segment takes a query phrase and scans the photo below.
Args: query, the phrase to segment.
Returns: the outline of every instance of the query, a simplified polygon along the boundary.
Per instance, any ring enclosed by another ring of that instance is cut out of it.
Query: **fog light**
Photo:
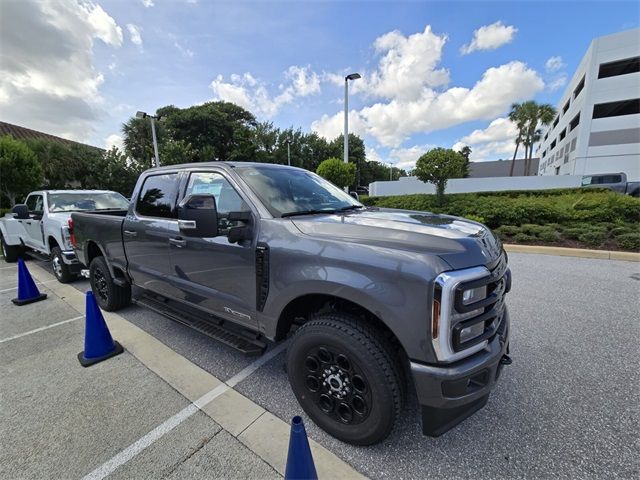
[[[460,331],[460,343],[462,344],[479,336],[484,333],[484,322],[480,322],[476,324],[465,328]]]
[[[464,291],[462,297],[462,301],[464,305],[468,305],[477,302],[486,298],[487,292],[487,285],[471,289],[469,289]]]

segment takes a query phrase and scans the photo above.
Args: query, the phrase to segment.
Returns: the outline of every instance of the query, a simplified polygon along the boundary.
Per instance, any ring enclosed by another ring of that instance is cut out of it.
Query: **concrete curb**
[[[290,426],[282,420],[230,387],[222,394],[200,409],[245,446],[284,477]],[[143,330],[129,322],[116,313],[103,312],[113,334],[134,357],[191,402],[196,401],[200,396],[214,388],[225,385],[222,381],[183,357]],[[366,478],[346,462],[313,440],[309,438],[319,478],[338,478],[361,479]],[[72,286],[55,282],[47,285],[48,289],[66,303],[80,313],[84,314],[84,295]],[[38,265],[29,265],[33,277],[41,281],[56,277]]]
[[[504,247],[507,252],[540,254],[551,255],[601,259],[640,262],[640,253],[632,252],[611,251],[601,250],[581,249],[561,247],[537,246],[527,245],[505,244]]]

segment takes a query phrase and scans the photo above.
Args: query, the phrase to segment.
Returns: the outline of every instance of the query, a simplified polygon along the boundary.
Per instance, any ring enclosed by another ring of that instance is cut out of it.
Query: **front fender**
[[[0,220],[0,232],[5,241],[6,245],[12,246],[21,245],[22,243],[21,239],[25,236],[26,232],[25,232],[24,228],[20,222],[14,218],[7,215]]]

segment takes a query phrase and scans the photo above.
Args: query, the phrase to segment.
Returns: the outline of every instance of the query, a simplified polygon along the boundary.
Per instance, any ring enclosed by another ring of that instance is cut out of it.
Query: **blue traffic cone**
[[[284,480],[304,479],[307,480],[317,480],[317,475],[303,420],[300,416],[294,416],[292,420],[289,448]]]
[[[100,309],[91,291],[87,291],[86,296],[85,335],[84,350],[78,354],[78,359],[84,368],[122,353],[124,349],[118,342],[113,340]]]
[[[47,294],[40,293],[25,264],[22,258],[18,258],[18,297],[12,300],[13,303],[19,306],[43,300],[47,298]]]

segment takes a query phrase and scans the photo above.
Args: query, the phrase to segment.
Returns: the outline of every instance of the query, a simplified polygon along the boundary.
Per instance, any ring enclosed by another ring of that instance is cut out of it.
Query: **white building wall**
[[[446,190],[446,194],[455,193],[464,193],[493,191],[540,190],[562,188],[575,188],[581,185],[582,176],[564,175],[560,176],[536,176],[502,177],[469,178],[449,180]],[[435,194],[435,187],[431,184],[425,183],[414,177],[402,177],[397,181],[390,181],[374,182],[369,185],[369,195],[374,196],[385,196],[415,194]]]
[[[640,180],[640,114],[606,118],[592,119],[593,109],[595,104],[631,99],[640,97],[640,72],[598,79],[600,64],[640,56],[640,28],[595,39],[591,44],[557,106],[559,120],[556,126],[551,125],[543,135],[543,139],[536,153],[541,157],[538,175],[582,175],[594,173],[608,173],[625,172],[629,180]],[[592,132],[602,132],[627,129],[639,138],[632,143],[615,144],[599,146],[589,146]],[[578,112],[580,112],[580,124],[572,131],[567,133],[565,139],[559,140],[559,135],[569,124]],[[585,82],[583,89],[576,97],[573,93],[584,76]],[[566,113],[562,110],[569,100],[570,106]],[[551,149],[551,144],[556,141],[555,148]]]

